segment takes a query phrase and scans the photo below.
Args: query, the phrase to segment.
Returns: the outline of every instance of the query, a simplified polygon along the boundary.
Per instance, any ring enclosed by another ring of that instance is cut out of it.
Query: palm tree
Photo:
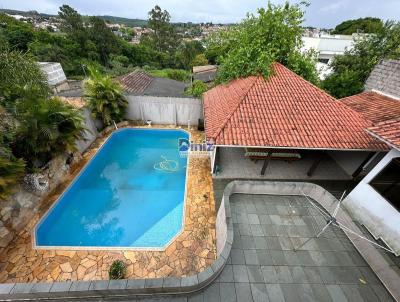
[[[29,169],[45,163],[56,155],[66,152],[76,151],[76,140],[83,140],[86,129],[84,126],[84,118],[81,111],[62,101],[58,98],[52,98],[50,99],[42,99],[26,100],[18,105],[17,117],[18,123],[15,141],[13,144],[13,153],[18,157],[24,158],[27,162]]]
[[[118,122],[123,119],[128,103],[128,102],[124,96],[122,88],[119,83],[114,81],[110,76],[103,75],[93,68],[89,68],[90,76],[85,82],[84,86],[85,90],[85,96],[88,101],[88,104],[91,109],[94,116],[102,121],[104,126],[108,126],[111,125],[112,121]]]

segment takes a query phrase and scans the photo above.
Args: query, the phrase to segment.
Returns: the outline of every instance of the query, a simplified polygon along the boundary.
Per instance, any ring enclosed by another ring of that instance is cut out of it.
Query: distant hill
[[[140,26],[138,27],[147,26],[147,20],[126,18],[113,16],[109,16],[105,15],[107,16],[97,16],[107,22],[112,23],[116,23],[123,24],[127,26],[133,27]],[[12,15],[21,15],[25,17],[29,17],[38,16],[46,18],[54,17],[58,17],[58,15],[53,15],[41,13],[39,13],[35,11],[22,11],[7,9],[0,9],[0,12],[3,12]],[[85,17],[87,16],[82,16]]]

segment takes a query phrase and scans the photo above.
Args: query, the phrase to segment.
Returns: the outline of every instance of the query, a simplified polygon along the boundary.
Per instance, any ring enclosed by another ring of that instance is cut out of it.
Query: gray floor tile
[[[270,251],[266,250],[256,250],[258,259],[260,265],[273,265],[274,263],[271,256]]]
[[[233,265],[233,269],[234,279],[235,282],[249,282],[248,276],[247,273],[247,267],[244,265]]]
[[[349,301],[354,302],[363,302],[364,300],[360,293],[358,289],[358,285],[340,285],[341,288],[344,293]]]
[[[255,249],[254,237],[250,236],[241,236],[241,240],[242,248],[245,249]]]
[[[233,271],[232,265],[225,265],[225,266],[219,277],[219,281],[222,282],[234,282]]]
[[[265,283],[274,284],[272,283],[277,283],[277,274],[274,266],[261,266],[262,275],[263,275]]]
[[[206,287],[206,288],[203,293],[204,298],[203,298],[205,302],[219,302],[223,301],[220,297],[220,288],[218,283],[212,283],[210,286]]]
[[[244,251],[240,249],[232,249],[230,254],[232,262],[232,264],[245,264]]]
[[[323,280],[322,276],[320,274],[318,267],[303,267],[303,269],[308,281],[308,283],[317,283],[321,284],[324,283]]]
[[[283,251],[275,250],[271,250],[270,252],[274,265],[283,265],[287,264],[285,257],[283,253]]]
[[[255,283],[263,283],[264,281],[264,279],[261,271],[261,267],[259,266],[252,266],[248,265],[247,268],[248,277],[250,282]]]
[[[279,242],[282,250],[293,250],[293,245],[289,237],[278,237]]]
[[[293,279],[294,284],[295,283],[309,283],[306,275],[304,271],[303,267],[297,266],[290,266],[289,269]]]
[[[319,302],[335,302],[331,297],[331,296],[325,285],[321,284],[310,284],[310,286],[312,289],[315,300]]]
[[[280,284],[285,300],[285,302],[296,302],[301,301],[301,293],[299,289],[299,285],[297,284]]]
[[[254,237],[259,237],[264,236],[263,230],[260,224],[251,224],[250,226],[251,232]]]
[[[253,283],[249,286],[251,286],[251,290],[253,299],[254,302],[268,302],[269,300],[268,295],[265,284],[261,283]]]
[[[339,285],[328,284],[327,286],[326,284],[326,289],[328,290],[329,294],[334,302],[345,302],[349,301],[346,296],[345,294]]]
[[[267,294],[268,292],[269,301],[274,302],[285,302],[285,299],[281,288],[279,284],[266,284]]]
[[[238,226],[240,235],[243,236],[252,236],[251,228],[250,226],[252,225],[248,224],[239,223]]]
[[[244,250],[245,261],[246,265],[259,265],[259,261],[258,259],[256,250]]]
[[[264,237],[267,243],[267,249],[272,250],[281,250],[281,246],[279,240],[279,238],[275,236],[266,236],[268,237]]]
[[[201,293],[196,294],[194,295],[188,296],[188,302],[204,302],[203,295],[202,291]]]
[[[255,225],[253,224],[258,225],[260,224],[260,222],[259,218],[257,214],[248,214],[248,217],[249,223]],[[254,206],[254,210],[256,211],[256,209]]]
[[[234,284],[232,283],[220,283],[220,293],[221,301],[226,302],[233,302],[237,301],[236,293]]]
[[[277,278],[278,283],[293,283],[293,279],[288,266],[275,266],[275,267]]]
[[[358,285],[358,290],[364,300],[365,301],[374,302],[379,300],[378,296],[376,295],[374,291],[370,286],[366,285]]]
[[[267,249],[267,242],[265,237],[254,237],[254,239],[255,249],[259,250],[263,250]]]
[[[260,214],[258,215],[259,217],[260,224],[265,225],[271,225],[272,223],[271,219],[270,219],[269,215],[265,214]]]
[[[247,283],[235,283],[235,285],[237,300],[241,302],[251,302],[253,301],[252,296],[250,285]]]

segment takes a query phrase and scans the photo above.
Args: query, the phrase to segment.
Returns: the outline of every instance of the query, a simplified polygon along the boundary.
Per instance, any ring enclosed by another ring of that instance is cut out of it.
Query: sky
[[[266,6],[267,0],[112,0],[0,0],[0,8],[23,10],[34,10],[44,13],[56,14],[61,4],[68,4],[84,15],[110,15],[130,18],[147,19],[147,12],[157,4],[170,12],[173,22],[197,22],[232,23],[237,22],[244,18],[247,12],[256,12],[257,7]],[[400,0],[307,0],[311,4],[306,10],[306,20],[304,25],[325,28],[332,28],[341,22],[345,20],[369,16],[378,17],[383,19],[400,20]],[[282,4],[285,0],[271,0],[272,3]]]

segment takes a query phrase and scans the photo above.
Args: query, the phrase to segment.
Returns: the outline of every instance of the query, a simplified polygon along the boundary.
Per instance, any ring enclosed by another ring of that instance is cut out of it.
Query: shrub
[[[28,168],[33,168],[45,163],[56,155],[60,154],[67,151],[76,151],[76,141],[84,138],[84,133],[86,130],[84,126],[84,119],[82,113],[77,109],[65,103],[58,98],[52,98],[50,99],[28,99],[18,104],[16,117],[18,121],[15,140],[13,143],[13,152],[17,157],[21,157],[27,161]]]
[[[115,260],[111,265],[109,271],[109,278],[112,279],[122,279],[125,277],[126,271],[126,266],[123,261],[119,260]]]
[[[196,97],[201,97],[205,91],[206,92],[208,89],[208,88],[206,84],[199,80],[195,80],[192,84],[192,85],[186,92],[186,94]]]
[[[196,55],[191,64],[191,66],[200,66],[207,65],[209,64],[208,60],[205,55],[206,54],[200,54]]]
[[[89,68],[90,76],[85,82],[84,86],[85,90],[85,96],[94,116],[102,121],[104,126],[108,126],[112,124],[112,121],[118,122],[122,120],[124,116],[126,108],[128,107],[128,103],[125,97],[124,97],[122,88],[119,83],[115,81],[109,76],[103,75],[93,68]]]
[[[186,81],[188,78],[188,72],[184,70],[174,69],[168,69],[166,72],[168,78],[179,81]]]

